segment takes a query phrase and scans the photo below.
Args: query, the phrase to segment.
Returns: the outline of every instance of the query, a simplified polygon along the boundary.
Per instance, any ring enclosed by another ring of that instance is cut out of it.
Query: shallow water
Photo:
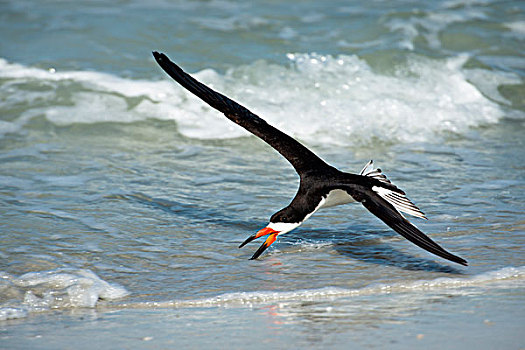
[[[123,347],[205,347],[223,345],[283,348],[410,348],[523,348],[525,264],[524,166],[525,96],[525,8],[520,1],[370,2],[341,2],[241,3],[219,0],[204,2],[127,1],[113,7],[103,2],[53,2],[21,1],[0,3],[0,94],[0,338],[8,348],[62,348],[73,342],[77,348],[107,347],[117,338]],[[426,213],[430,221],[412,220],[445,248],[469,261],[467,268],[430,255],[399,236],[357,204],[321,210],[298,229],[282,237],[257,261],[248,260],[259,245],[236,246],[259,228],[294,196],[298,180],[291,166],[274,151],[175,85],[153,62],[151,50],[161,50],[198,78],[241,102],[272,124],[301,140],[325,160],[343,170],[358,172],[370,158]]]

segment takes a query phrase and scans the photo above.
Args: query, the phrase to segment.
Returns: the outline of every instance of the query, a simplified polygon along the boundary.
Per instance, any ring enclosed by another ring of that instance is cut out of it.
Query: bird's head
[[[255,234],[247,238],[239,247],[240,248],[246,244],[260,237],[269,235],[269,237],[263,246],[261,246],[260,250],[255,253],[252,259],[258,257],[262,251],[274,242],[277,235],[284,234],[291,231],[301,225],[303,220],[298,219],[294,217],[293,212],[289,206],[272,215],[271,219],[267,226],[260,230]]]
[[[270,221],[266,227],[259,231],[267,230],[265,234],[273,233],[284,234],[291,231],[301,225],[303,220],[296,217],[290,207],[287,207],[282,209],[270,217]]]

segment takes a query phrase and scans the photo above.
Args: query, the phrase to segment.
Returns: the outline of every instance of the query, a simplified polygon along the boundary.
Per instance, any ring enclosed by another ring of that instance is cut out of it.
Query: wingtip
[[[459,256],[453,254],[443,249],[443,250],[445,254],[440,256],[442,257],[449,260],[450,261],[457,263],[464,266],[468,266],[468,264],[467,260],[464,259]],[[439,254],[434,253],[436,252],[431,252],[433,253],[439,256]]]
[[[161,60],[163,58],[161,57],[165,55],[161,53],[160,53],[157,51],[152,51],[152,54],[157,61]]]
[[[469,266],[467,261],[466,260],[459,258],[461,259],[458,263],[464,266]]]
[[[457,263],[464,266],[468,266],[468,262],[464,259],[456,255],[450,253],[445,250],[444,252],[447,254],[441,254],[443,255],[438,254],[440,253],[436,254],[436,252],[431,252],[446,259],[453,262]]]

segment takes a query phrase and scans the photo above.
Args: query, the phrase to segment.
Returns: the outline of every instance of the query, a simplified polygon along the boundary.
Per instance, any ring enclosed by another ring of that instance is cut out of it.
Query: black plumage
[[[331,193],[342,191],[361,204],[395,231],[416,245],[438,256],[463,265],[467,265],[467,261],[448,252],[428,237],[402,215],[401,211],[424,218],[424,214],[406,197],[404,192],[391,183],[377,168],[367,173],[364,168],[360,175],[342,172],[328,164],[299,142],[271,125],[236,102],[199,82],[181,69],[162,53],[153,52],[154,57],[163,70],[186,89],[223,114],[229,119],[263,140],[290,162],[300,177],[300,182],[298,192],[289,205],[276,213],[271,217],[269,225],[258,234],[249,237],[240,247],[263,235],[270,235],[252,257],[254,259],[261,255],[268,246],[272,244],[279,232],[278,230],[270,229],[271,225],[288,224],[299,225],[328,201]]]

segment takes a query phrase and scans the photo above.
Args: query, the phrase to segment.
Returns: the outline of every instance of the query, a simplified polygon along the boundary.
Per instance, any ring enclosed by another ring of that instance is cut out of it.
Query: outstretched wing
[[[291,137],[280,131],[267,123],[262,119],[241,105],[201,83],[185,72],[165,55],[157,52],[153,52],[153,56],[164,71],[185,88],[208,104],[212,107],[225,114],[226,117],[261,139],[267,143],[275,149],[291,163],[300,176],[312,169],[332,168],[307,148]]]
[[[418,246],[436,255],[454,262],[467,266],[467,261],[445,250],[422,232],[414,225],[412,224],[391,204],[374,191],[369,189],[362,191],[354,192],[353,197],[372,213],[380,219],[399,234]]]

